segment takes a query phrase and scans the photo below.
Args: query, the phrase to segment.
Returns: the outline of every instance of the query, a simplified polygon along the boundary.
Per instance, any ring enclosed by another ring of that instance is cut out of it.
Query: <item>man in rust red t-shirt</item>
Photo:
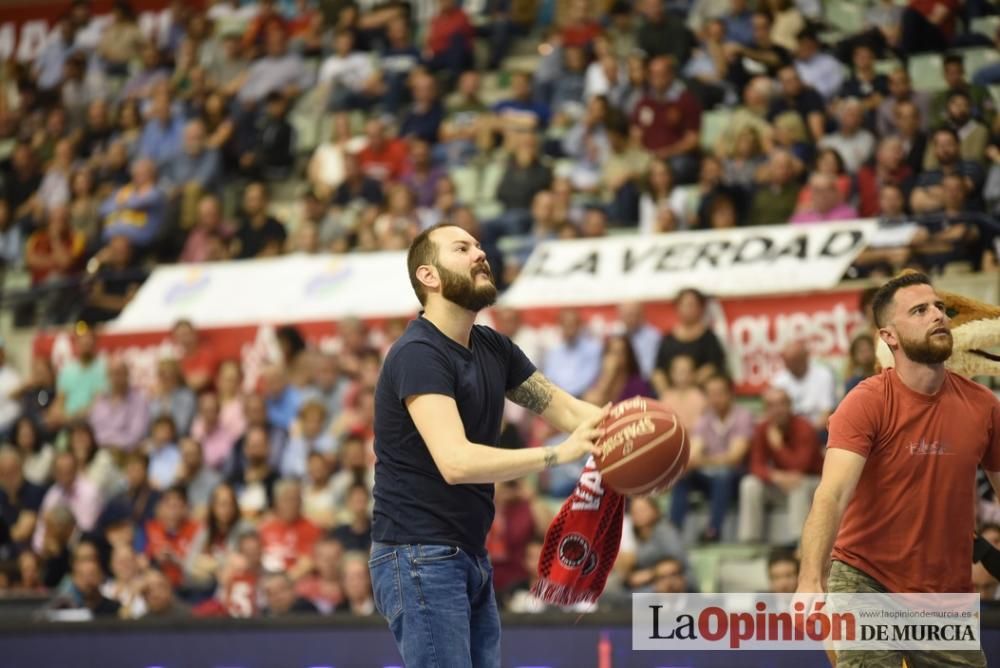
[[[989,389],[945,369],[944,362],[951,354],[953,341],[944,305],[924,275],[911,273],[891,280],[880,289],[872,303],[880,335],[892,352],[895,366],[862,382],[847,395],[831,419],[824,473],[802,536],[803,559],[798,591],[921,593],[972,592],[971,572],[977,466],[983,466],[994,488],[1000,491],[1000,404]],[[982,652],[923,652],[905,656],[911,667],[941,665],[986,666]],[[862,665],[863,657],[847,651],[838,657],[838,666]],[[832,551],[833,562],[826,587],[822,580]],[[899,665],[902,652],[892,655]]]
[[[670,56],[661,56],[652,59],[648,65],[649,91],[636,105],[632,118],[633,127],[637,129],[643,147],[657,158],[668,162],[677,183],[692,183],[697,176],[698,164],[697,154],[702,110],[697,98],[676,77],[676,63]]]

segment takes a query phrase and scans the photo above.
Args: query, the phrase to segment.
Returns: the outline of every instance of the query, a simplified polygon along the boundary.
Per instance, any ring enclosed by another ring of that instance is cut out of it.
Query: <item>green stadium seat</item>
[[[478,199],[479,193],[479,170],[474,166],[463,166],[452,169],[449,174],[455,184],[457,196],[460,202],[473,203]]]
[[[914,90],[925,92],[934,92],[944,90],[948,87],[943,77],[943,57],[939,54],[922,54],[910,56],[908,69]]]
[[[732,118],[733,112],[731,109],[717,109],[703,112],[701,119],[700,140],[700,146],[707,151],[713,151],[716,143],[718,139]]]
[[[826,4],[826,17],[829,24],[845,33],[851,34],[859,32],[864,28],[864,8],[856,4],[838,1],[833,1]]]
[[[981,34],[992,39],[996,34],[998,28],[1000,28],[1000,16],[988,16],[975,18],[971,21],[970,32]]]
[[[965,72],[969,78],[977,71],[984,66],[1000,60],[1000,54],[996,49],[989,47],[967,49],[962,51]]]

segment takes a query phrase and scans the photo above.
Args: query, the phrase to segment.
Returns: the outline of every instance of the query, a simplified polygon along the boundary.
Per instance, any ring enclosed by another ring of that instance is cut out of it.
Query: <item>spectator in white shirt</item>
[[[820,146],[832,148],[842,157],[846,170],[852,175],[856,175],[858,171],[873,155],[876,142],[872,133],[863,127],[864,117],[864,110],[860,101],[856,98],[848,98],[840,103],[838,118],[839,126],[837,132],[824,136],[820,141]]]
[[[833,372],[827,367],[811,359],[807,346],[804,341],[791,341],[782,352],[782,358],[785,368],[773,378],[771,385],[784,391],[792,401],[793,412],[808,419],[819,432],[821,440],[825,440],[828,420],[836,404],[836,384]]]
[[[367,110],[376,103],[383,93],[381,78],[374,66],[371,54],[354,50],[355,35],[348,28],[336,32],[334,39],[335,52],[323,62],[319,71],[320,99],[325,101],[330,110],[341,111],[360,109]]]
[[[22,386],[22,380],[20,375],[8,362],[6,358],[5,341],[0,337],[0,434],[6,434],[10,431],[21,412],[20,402],[13,394]]]

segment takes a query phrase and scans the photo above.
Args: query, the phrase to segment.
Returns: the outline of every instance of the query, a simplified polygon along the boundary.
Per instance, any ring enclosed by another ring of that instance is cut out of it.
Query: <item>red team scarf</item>
[[[580,480],[547,531],[538,567],[539,580],[531,591],[536,597],[548,604],[562,606],[596,602],[603,590],[620,547],[625,501],[623,496],[602,485],[601,477],[591,456],[586,464]]]

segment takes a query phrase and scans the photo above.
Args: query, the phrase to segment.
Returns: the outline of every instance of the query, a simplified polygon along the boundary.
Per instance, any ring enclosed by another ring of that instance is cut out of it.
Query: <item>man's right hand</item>
[[[572,462],[589,455],[599,456],[600,450],[596,444],[604,435],[603,423],[609,412],[611,405],[609,402],[600,413],[580,424],[574,431],[567,440],[557,446],[557,464],[563,464]]]

